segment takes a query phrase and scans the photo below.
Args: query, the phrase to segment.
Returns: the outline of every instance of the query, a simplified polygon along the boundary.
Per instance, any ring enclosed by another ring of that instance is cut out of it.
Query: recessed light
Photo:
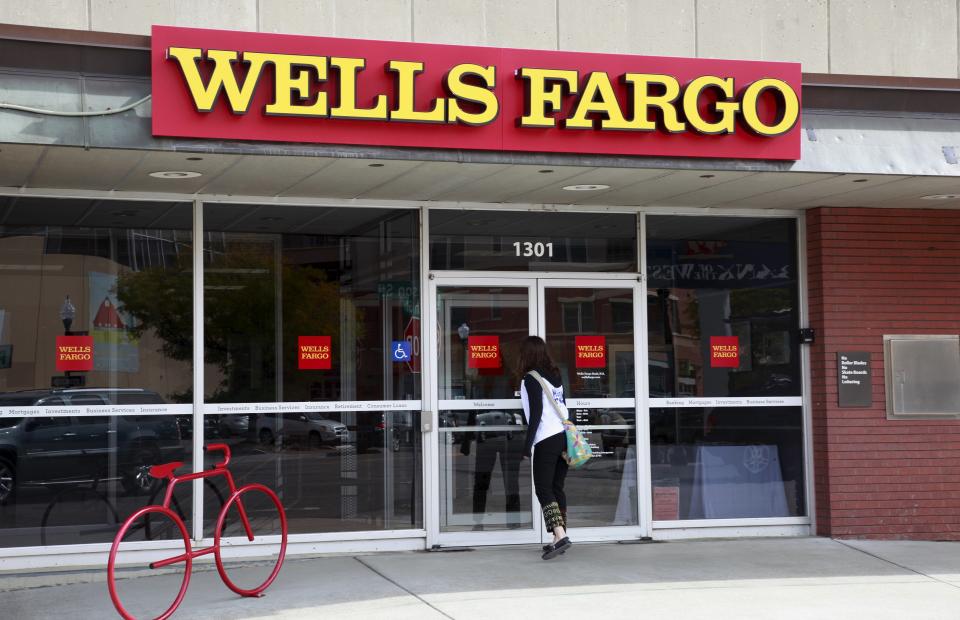
[[[370,163],[372,164],[368,164],[368,167],[378,168],[380,167],[384,167],[384,164],[382,163]]]
[[[601,184],[577,184],[573,185],[565,186],[561,189],[569,191],[595,191],[609,189],[610,187],[609,185]]]
[[[201,157],[193,156],[195,157],[187,157],[186,160],[189,161],[201,161],[204,159]]]
[[[202,173],[191,171],[158,171],[149,173],[149,176],[162,179],[179,179],[194,178],[202,176]]]
[[[542,174],[547,174],[552,173],[555,171],[551,169],[543,169],[537,171]]]
[[[868,181],[868,179],[856,179],[851,182],[855,183],[864,183]]]
[[[926,200],[949,200],[960,199],[960,194],[937,194],[931,195],[922,196],[921,199]]]
[[[716,176],[713,174],[704,174],[699,176],[701,177],[699,178],[708,179],[713,178]]]

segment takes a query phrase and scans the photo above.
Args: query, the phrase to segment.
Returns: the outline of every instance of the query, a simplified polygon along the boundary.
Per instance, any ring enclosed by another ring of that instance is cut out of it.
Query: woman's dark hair
[[[518,371],[521,377],[531,370],[536,369],[546,371],[552,374],[558,374],[559,371],[550,357],[546,344],[543,339],[537,336],[529,336],[521,343],[518,366]]]

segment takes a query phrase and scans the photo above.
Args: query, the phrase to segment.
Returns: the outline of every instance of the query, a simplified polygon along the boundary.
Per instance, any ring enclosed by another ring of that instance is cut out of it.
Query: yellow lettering
[[[710,122],[702,117],[699,107],[700,96],[707,88],[718,88],[728,99],[734,97],[734,78],[722,78],[714,76],[703,76],[695,79],[687,86],[683,96],[683,110],[687,121],[698,133],[713,135],[733,133],[735,128],[735,116],[740,106],[739,102],[721,100],[714,104],[714,108],[720,114],[720,121]]]
[[[550,113],[560,111],[565,88],[568,94],[578,93],[578,71],[568,70],[521,68],[518,73],[518,78],[524,80],[527,86],[525,99],[527,107],[525,114],[520,118],[520,127],[536,127],[549,128],[555,126],[556,120]],[[547,86],[548,82],[552,84],[548,90]]]
[[[327,94],[321,91],[316,93],[316,100],[313,104],[303,105],[312,98],[311,91],[312,79],[314,70],[319,81],[327,81],[327,58],[322,56],[275,54],[264,54],[253,52],[244,52],[244,59],[252,61],[261,59],[264,63],[269,62],[275,66],[275,94],[273,103],[267,105],[264,112],[269,115],[288,116],[302,116],[323,117],[328,116]],[[296,92],[296,103],[292,96]]]
[[[377,95],[372,108],[361,108],[357,106],[357,73],[365,68],[365,60],[358,58],[331,57],[329,61],[330,66],[339,70],[339,98],[338,105],[331,110],[331,117],[338,118],[384,120],[388,119],[388,103],[387,98],[384,94]]]
[[[208,82],[204,85],[197,63],[203,56],[200,48],[186,48],[172,47],[167,49],[167,58],[176,60],[183,74],[196,109],[201,112],[211,112],[215,102],[221,91],[225,92],[231,111],[235,114],[245,114],[248,110],[252,96],[263,69],[266,58],[262,54],[253,58],[244,57],[244,62],[249,65],[242,87],[238,83],[232,64],[238,62],[239,55],[237,51],[207,50],[206,59],[214,61],[214,67]]]
[[[676,78],[668,75],[633,73],[628,73],[623,76],[623,82],[631,87],[632,95],[630,106],[633,115],[629,122],[629,129],[644,131],[655,131],[657,122],[649,119],[649,108],[655,108],[661,111],[664,128],[671,133],[679,133],[684,131],[684,125],[678,119],[675,103],[680,94],[680,85]],[[659,95],[650,95],[651,84],[663,87],[663,93]]]
[[[390,111],[389,120],[429,123],[444,123],[446,119],[446,98],[438,98],[434,101],[432,109],[425,111],[416,110],[415,84],[416,76],[424,71],[424,66],[423,62],[401,61],[389,61],[388,70],[396,74],[396,108]]]
[[[798,97],[795,91],[786,83],[781,80],[770,78],[764,78],[754,82],[745,89],[742,96],[742,113],[744,121],[750,130],[761,136],[770,137],[781,135],[791,130],[798,120],[800,109]],[[767,125],[759,118],[758,109],[760,97],[766,90],[774,90],[778,92],[782,100],[781,117],[779,121],[772,125]]]
[[[565,121],[564,127],[579,129],[589,129],[593,127],[593,120],[587,115],[598,113],[606,116],[601,122],[601,128],[609,130],[622,130],[629,129],[607,74],[603,72],[593,72],[589,75],[573,115]]]
[[[480,126],[492,123],[497,117],[499,110],[497,97],[493,90],[495,86],[495,66],[484,67],[476,64],[461,64],[456,66],[448,73],[445,84],[449,96],[447,123],[459,123],[472,126]],[[460,101],[472,102],[482,107],[482,111],[476,112],[465,111],[460,105]],[[470,77],[480,78],[485,86],[480,86],[468,83],[464,80]]]

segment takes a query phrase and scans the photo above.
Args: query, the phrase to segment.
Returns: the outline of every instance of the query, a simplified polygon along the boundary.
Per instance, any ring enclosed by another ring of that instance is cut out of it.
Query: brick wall
[[[816,343],[811,348],[815,485],[818,534],[842,538],[859,538],[960,540],[960,421],[886,420],[882,336],[886,334],[960,334],[960,211],[839,208],[818,208],[807,212],[810,324],[817,332]],[[836,354],[840,350],[871,351],[873,374],[873,406],[862,408],[838,408]]]

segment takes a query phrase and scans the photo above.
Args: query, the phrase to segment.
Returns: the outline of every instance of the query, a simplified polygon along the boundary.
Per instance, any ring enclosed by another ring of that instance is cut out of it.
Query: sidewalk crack
[[[399,583],[374,567],[357,556],[352,558],[365,567],[385,580],[399,588],[446,618],[451,620],[455,620],[454,618],[426,600],[422,597]]]
[[[952,583],[934,576],[904,565],[898,563],[855,546],[848,544],[842,540],[836,539],[831,539],[835,542],[847,548],[858,552],[904,570],[957,589],[960,589],[960,585]]]

